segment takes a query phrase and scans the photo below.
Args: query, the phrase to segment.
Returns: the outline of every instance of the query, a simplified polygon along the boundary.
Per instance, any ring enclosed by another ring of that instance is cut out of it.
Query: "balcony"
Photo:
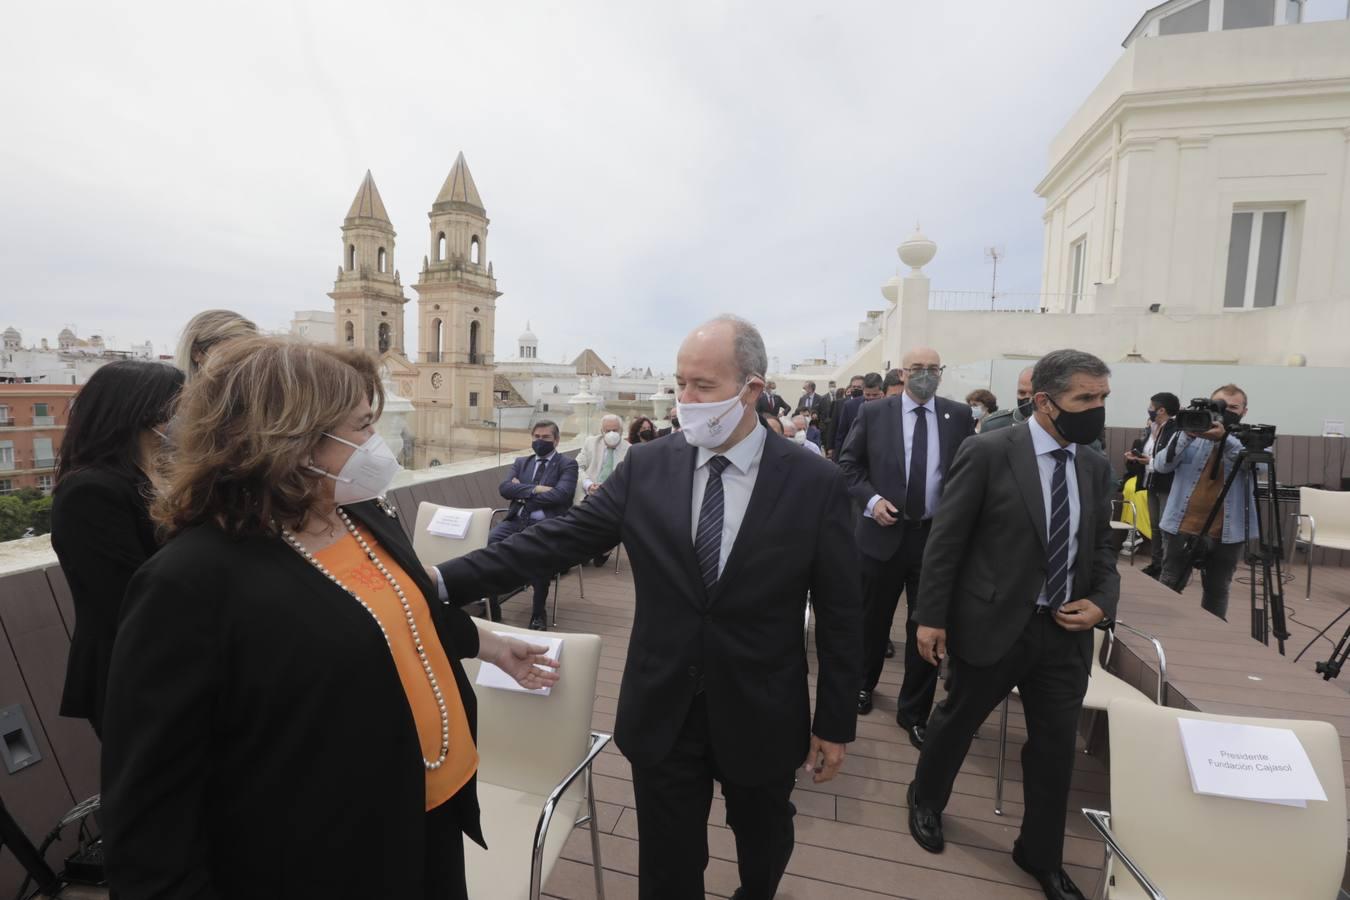
[[[16,471],[16,464],[14,459],[0,459],[0,471]]]
[[[6,417],[4,418],[0,418],[0,428],[11,428],[16,426],[17,420],[12,417]]]
[[[57,464],[57,460],[54,458],[35,458],[33,468],[38,470],[45,469],[54,469]]]
[[[54,427],[56,424],[56,417],[52,416],[38,416],[36,414],[33,418],[33,427]]]

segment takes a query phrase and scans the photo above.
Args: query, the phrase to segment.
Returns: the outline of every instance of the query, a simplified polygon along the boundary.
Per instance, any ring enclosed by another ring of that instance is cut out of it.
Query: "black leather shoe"
[[[1063,868],[1051,871],[1034,870],[1026,864],[1021,854],[1020,843],[1015,842],[1012,854],[1013,861],[1024,871],[1036,879],[1048,900],[1086,900],[1085,896],[1074,883]]]
[[[917,804],[915,798],[915,785],[912,781],[907,791],[907,800],[909,808],[909,827],[911,835],[919,846],[931,853],[941,853],[945,845],[940,814]]]
[[[906,733],[912,745],[917,749],[922,750],[924,741],[926,737],[926,725],[922,724],[916,724],[912,725],[908,723],[897,713],[896,720],[901,729]]]
[[[868,715],[873,709],[872,691],[868,690],[860,690],[858,696],[858,702],[857,711],[858,715]]]
[[[528,627],[530,630],[543,631],[547,631],[547,625],[544,617],[540,616],[533,616],[530,621]]]
[[[886,646],[886,649],[884,654],[885,658],[889,659],[894,657],[896,652],[894,642],[888,639]]]
[[[1142,574],[1143,574],[1156,579],[1160,577],[1160,570],[1151,564],[1141,569]]]

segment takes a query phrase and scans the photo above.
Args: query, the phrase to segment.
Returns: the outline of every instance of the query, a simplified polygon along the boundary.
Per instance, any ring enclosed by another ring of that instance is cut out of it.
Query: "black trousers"
[[[938,669],[925,661],[918,653],[916,637],[917,625],[913,613],[916,606],[923,554],[931,522],[901,522],[891,527],[906,529],[901,545],[893,558],[883,561],[862,554],[862,583],[864,602],[864,690],[876,689],[885,661],[885,651],[901,591],[905,595],[907,609],[904,672],[898,703],[898,715],[907,724],[926,724],[931,711],[938,681]]]
[[[525,530],[533,523],[527,519],[519,517],[515,519],[502,521],[491,530],[488,540],[489,545],[496,543]],[[530,582],[533,589],[532,617],[544,617],[546,613],[546,605],[550,587],[551,577],[540,578]]]
[[[1226,543],[1207,537],[1202,539],[1205,564],[1201,571],[1202,589],[1202,608],[1226,621],[1231,584],[1237,568],[1244,556],[1245,542]],[[1179,593],[1184,591],[1189,582],[1192,570],[1191,561],[1184,552],[1188,536],[1181,534],[1167,534],[1165,560],[1161,580],[1164,585]]]
[[[1035,869],[1056,870],[1061,866],[1068,797],[1075,757],[1075,738],[1089,671],[1077,641],[1083,637],[1060,628],[1049,614],[1034,614],[1017,642],[1001,660],[990,666],[976,667],[955,656],[951,657],[949,694],[932,714],[915,776],[915,791],[918,801],[940,813],[945,807],[976,730],[1017,686],[1027,722],[1028,738],[1021,751],[1025,807],[1019,842],[1027,863]]]
[[[709,741],[706,701],[702,693],[694,699],[681,732],[668,758],[651,767],[633,766],[633,783],[639,832],[639,897],[643,900],[685,900],[704,897],[704,873],[709,859],[707,828],[715,779],[720,783],[726,807],[726,820],[734,835],[742,890],[747,900],[772,900],[793,850],[795,808],[790,799],[796,770],[773,776],[764,783],[751,786],[730,783],[721,777]]]

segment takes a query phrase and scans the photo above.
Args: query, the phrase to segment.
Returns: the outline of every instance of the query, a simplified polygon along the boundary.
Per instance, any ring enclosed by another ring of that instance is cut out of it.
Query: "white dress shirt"
[[[1057,440],[1042,427],[1034,416],[1028,420],[1038,466],[1047,532],[1050,526],[1052,485],[1054,472],[1057,464],[1051,453],[1061,448]],[[1081,503],[1076,475],[1075,461],[1078,445],[1071,443],[1064,448],[1071,456],[1065,464],[1066,480],[1070,517],[1066,588],[1067,593],[1064,603],[1075,599],[1073,591],[1073,577],[1078,545],[1078,533],[1081,514]],[[1045,605],[1048,601],[1043,587],[1037,599],[1037,606]]]
[[[767,436],[767,428],[757,426],[741,441],[721,454],[730,462],[724,469],[721,477],[724,494],[723,524],[718,569],[719,578],[727,561],[746,513],[757,476]],[[709,475],[708,462],[717,454],[712,449],[699,447],[697,451],[697,459],[692,492],[691,543],[696,541],[702,503]]]
[[[936,398],[931,398],[923,405],[927,421],[927,464],[925,486],[925,519],[931,519],[937,510],[942,480],[938,418],[936,410]],[[918,416],[915,411],[920,405],[906,393],[902,393],[902,432],[906,485],[910,483],[910,463],[912,459],[913,435]],[[875,505],[882,497],[878,494],[869,499],[864,515],[872,519]],[[905,497],[890,500],[900,510],[902,519],[905,505]]]

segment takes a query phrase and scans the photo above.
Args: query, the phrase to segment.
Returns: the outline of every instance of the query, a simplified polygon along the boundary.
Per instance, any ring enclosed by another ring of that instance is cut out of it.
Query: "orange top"
[[[403,607],[388,581],[349,534],[313,556],[346,587],[355,593],[376,615],[388,635],[392,656],[416,725],[422,756],[433,763],[441,755],[441,722],[438,706],[415,646]],[[454,672],[434,626],[426,599],[413,580],[369,533],[360,534],[404,592],[418,628],[426,654],[448,710],[449,752],[439,769],[427,769],[425,809],[430,810],[444,803],[469,781],[477,769],[478,757]]]

